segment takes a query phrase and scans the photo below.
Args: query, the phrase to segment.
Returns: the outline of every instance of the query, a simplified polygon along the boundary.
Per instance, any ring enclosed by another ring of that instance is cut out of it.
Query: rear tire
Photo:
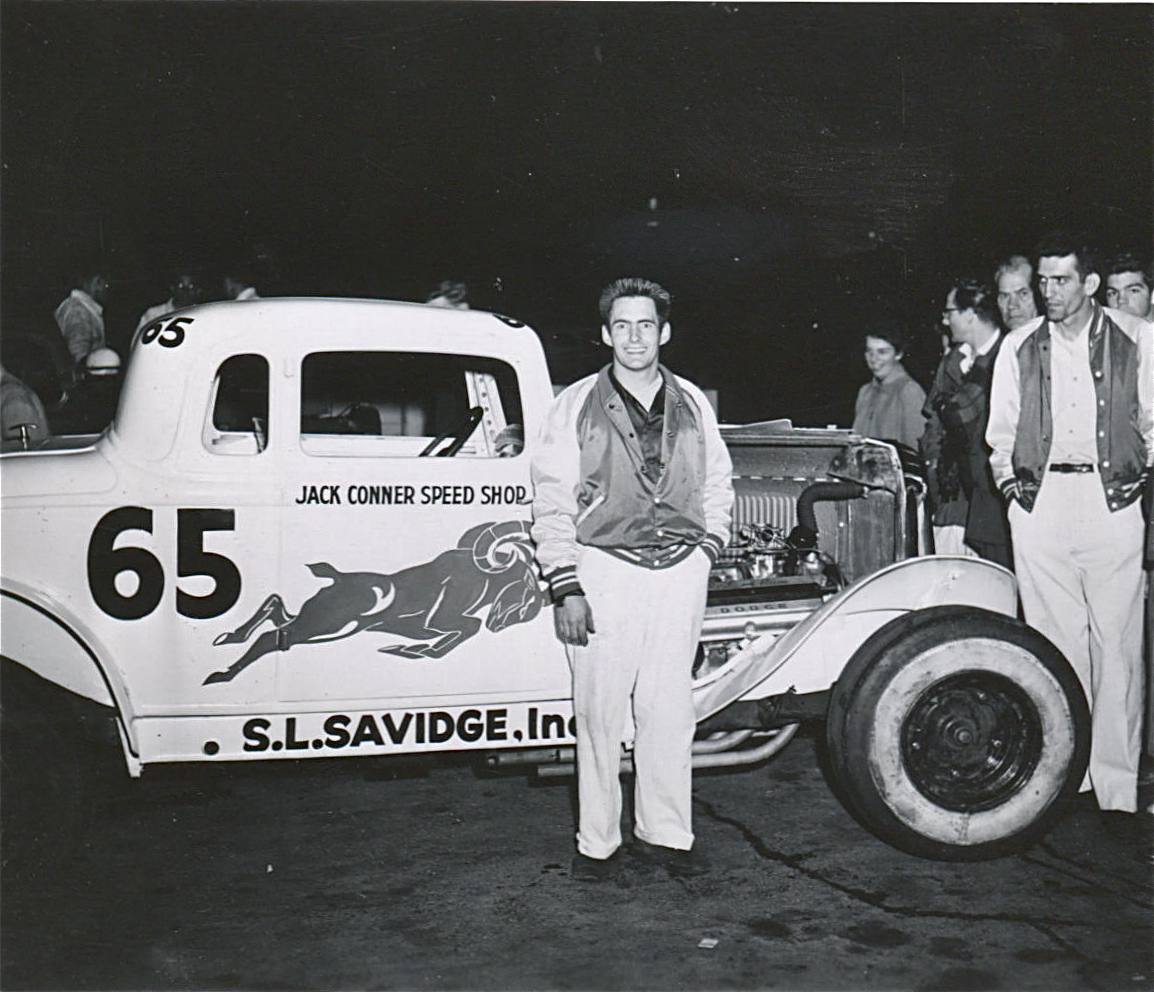
[[[0,808],[0,860],[6,875],[35,876],[57,870],[60,860],[76,850],[91,811],[92,787],[89,756],[90,748],[59,703],[59,690],[19,665],[5,660],[0,667],[0,784],[4,796]]]
[[[1059,651],[1038,632],[1015,619],[971,607],[947,606],[911,612],[879,629],[859,648],[834,686],[827,725],[827,741],[837,788],[863,824],[883,840],[914,855],[942,860],[969,861],[997,858],[1028,846],[1049,829],[1063,799],[1077,793],[1089,758],[1090,715],[1078,678]]]

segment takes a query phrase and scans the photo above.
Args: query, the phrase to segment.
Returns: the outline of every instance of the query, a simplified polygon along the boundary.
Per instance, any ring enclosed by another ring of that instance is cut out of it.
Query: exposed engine
[[[865,494],[865,486],[852,482],[816,482],[805,489],[796,501],[796,525],[789,529],[774,522],[738,523],[735,537],[711,569],[706,610],[700,646],[694,668],[694,678],[700,678],[721,667],[757,639],[769,635],[781,636],[845,584],[838,563],[819,548],[817,524],[813,506],[818,501],[855,499]],[[749,513],[742,513],[739,505],[738,522]]]

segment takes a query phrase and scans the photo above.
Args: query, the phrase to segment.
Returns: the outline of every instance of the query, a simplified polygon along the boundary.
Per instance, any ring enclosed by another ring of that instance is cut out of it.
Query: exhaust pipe
[[[561,746],[552,748],[535,748],[513,749],[486,753],[484,760],[487,767],[491,769],[525,766],[559,764],[572,764],[575,760],[576,751],[574,746]]]
[[[740,750],[730,750],[718,752],[694,753],[691,766],[696,770],[752,764],[768,759],[786,746],[794,736],[801,724],[793,723],[772,732],[764,742],[756,747]],[[575,762],[542,765],[537,768],[537,776],[547,778],[561,777],[574,774],[576,769]],[[631,774],[634,770],[632,755],[622,756],[620,774]]]

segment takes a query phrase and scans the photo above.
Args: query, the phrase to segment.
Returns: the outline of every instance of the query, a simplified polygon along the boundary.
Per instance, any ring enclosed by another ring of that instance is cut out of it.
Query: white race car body
[[[373,301],[289,299],[208,305],[165,317],[137,335],[116,420],[90,447],[9,454],[3,458],[2,654],[58,685],[115,711],[130,772],[152,762],[255,759],[572,745],[569,671],[531,555],[529,454],[553,393],[539,340],[519,322],[494,315]],[[792,499],[848,449],[866,449],[884,465],[883,482],[865,486],[859,506],[823,503],[818,510],[827,555],[851,563],[840,589],[818,583],[803,597],[765,603],[747,620],[727,606],[712,607],[706,631],[741,621],[697,679],[697,708],[703,719],[738,699],[826,691],[866,636],[904,611],[955,602],[1012,615],[1016,605],[1012,575],[982,561],[947,558],[903,559],[905,497],[892,448],[837,432],[774,429],[731,431],[741,520],[756,516],[762,490],[783,491],[785,511],[766,511],[783,530],[796,521]],[[843,531],[869,511],[871,533],[854,544]],[[801,581],[770,569],[765,582],[790,591]],[[510,457],[502,446],[519,423],[526,443]],[[752,463],[780,456],[790,467],[774,474]],[[460,433],[460,449],[450,457],[438,455]]]

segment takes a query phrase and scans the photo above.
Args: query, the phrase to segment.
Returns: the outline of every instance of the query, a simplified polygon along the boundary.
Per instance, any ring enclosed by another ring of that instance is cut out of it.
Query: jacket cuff
[[[700,545],[708,556],[711,564],[716,562],[726,543],[724,539],[712,534],[707,534],[703,539]]]
[[[1010,477],[999,483],[999,490],[1001,491],[1003,498],[1007,504],[1013,500],[1017,500],[1020,502],[1021,496],[1020,481],[1015,477]]]
[[[576,565],[561,566],[544,577],[549,586],[550,597],[554,604],[560,603],[566,597],[572,595],[584,595],[584,591],[578,581]]]

